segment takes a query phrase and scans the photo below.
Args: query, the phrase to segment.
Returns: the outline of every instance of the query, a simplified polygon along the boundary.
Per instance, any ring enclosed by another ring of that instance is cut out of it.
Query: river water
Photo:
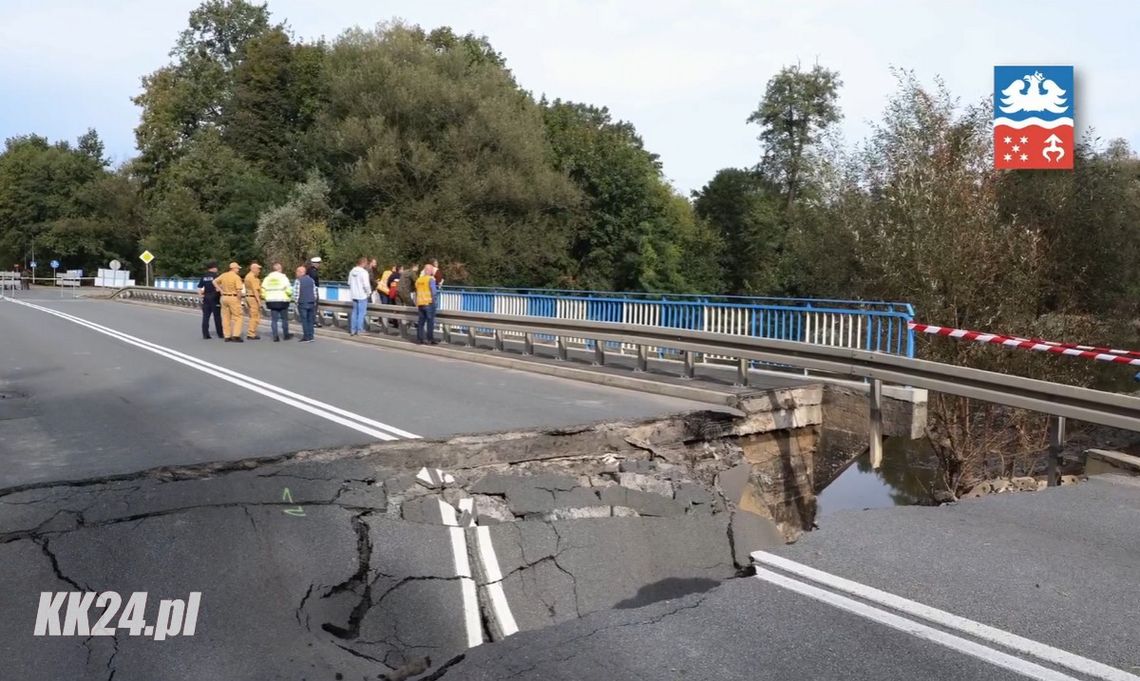
[[[884,445],[883,465],[877,472],[871,468],[868,452],[857,459],[817,496],[818,516],[840,511],[931,503],[932,490],[938,488],[932,456],[927,440],[910,440],[902,438],[888,438]]]

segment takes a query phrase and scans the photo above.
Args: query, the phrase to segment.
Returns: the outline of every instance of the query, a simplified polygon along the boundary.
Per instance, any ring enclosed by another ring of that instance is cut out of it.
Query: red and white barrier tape
[[[918,332],[984,343],[993,343],[1005,346],[1108,362],[1140,366],[1140,351],[1121,350],[1092,346],[1088,346],[1014,337],[968,330],[909,322],[908,328]]]

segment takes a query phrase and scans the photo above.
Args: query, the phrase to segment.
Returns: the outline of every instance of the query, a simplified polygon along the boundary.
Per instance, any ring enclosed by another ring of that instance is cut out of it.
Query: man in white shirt
[[[365,317],[371,293],[370,276],[367,268],[368,258],[362,257],[357,260],[357,265],[349,272],[348,283],[353,306],[350,321],[350,335],[358,335],[365,327]]]

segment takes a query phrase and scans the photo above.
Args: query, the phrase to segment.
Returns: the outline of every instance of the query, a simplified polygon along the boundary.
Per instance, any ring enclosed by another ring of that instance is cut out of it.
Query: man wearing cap
[[[313,310],[316,327],[322,327],[323,323],[319,309],[319,266],[323,260],[318,256],[313,256],[306,268],[306,274],[312,279],[314,288],[316,291],[316,301],[314,304]]]
[[[243,282],[239,274],[240,266],[237,262],[230,262],[228,271],[216,277],[213,282],[221,297],[222,315],[222,324],[226,342],[243,342],[242,335],[243,316],[241,306],[241,301]]]
[[[209,321],[212,315],[217,337],[224,338],[221,316],[220,301],[220,295],[214,284],[218,269],[217,261],[210,261],[205,264],[206,271],[201,277],[197,287],[201,299],[202,315],[202,323],[201,327],[203,339],[210,339],[209,326]]]
[[[251,340],[260,340],[259,327],[262,296],[261,288],[261,282],[259,275],[261,268],[260,263],[254,262],[249,265],[249,271],[244,279],[245,297],[246,305],[249,311],[249,323],[247,331],[247,338]]]

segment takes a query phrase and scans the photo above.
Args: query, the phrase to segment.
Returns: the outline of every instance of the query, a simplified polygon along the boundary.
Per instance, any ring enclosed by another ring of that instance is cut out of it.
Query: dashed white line
[[[11,302],[58,317],[184,365],[293,407],[384,441],[392,441],[400,438],[415,439],[419,436],[341,408],[288,390],[198,358],[57,310],[9,298]]]
[[[1096,661],[990,626],[857,582],[763,551],[758,551],[751,554],[754,562],[790,573],[828,587],[930,622],[1047,662],[1107,681],[1140,681],[1138,676]]]

